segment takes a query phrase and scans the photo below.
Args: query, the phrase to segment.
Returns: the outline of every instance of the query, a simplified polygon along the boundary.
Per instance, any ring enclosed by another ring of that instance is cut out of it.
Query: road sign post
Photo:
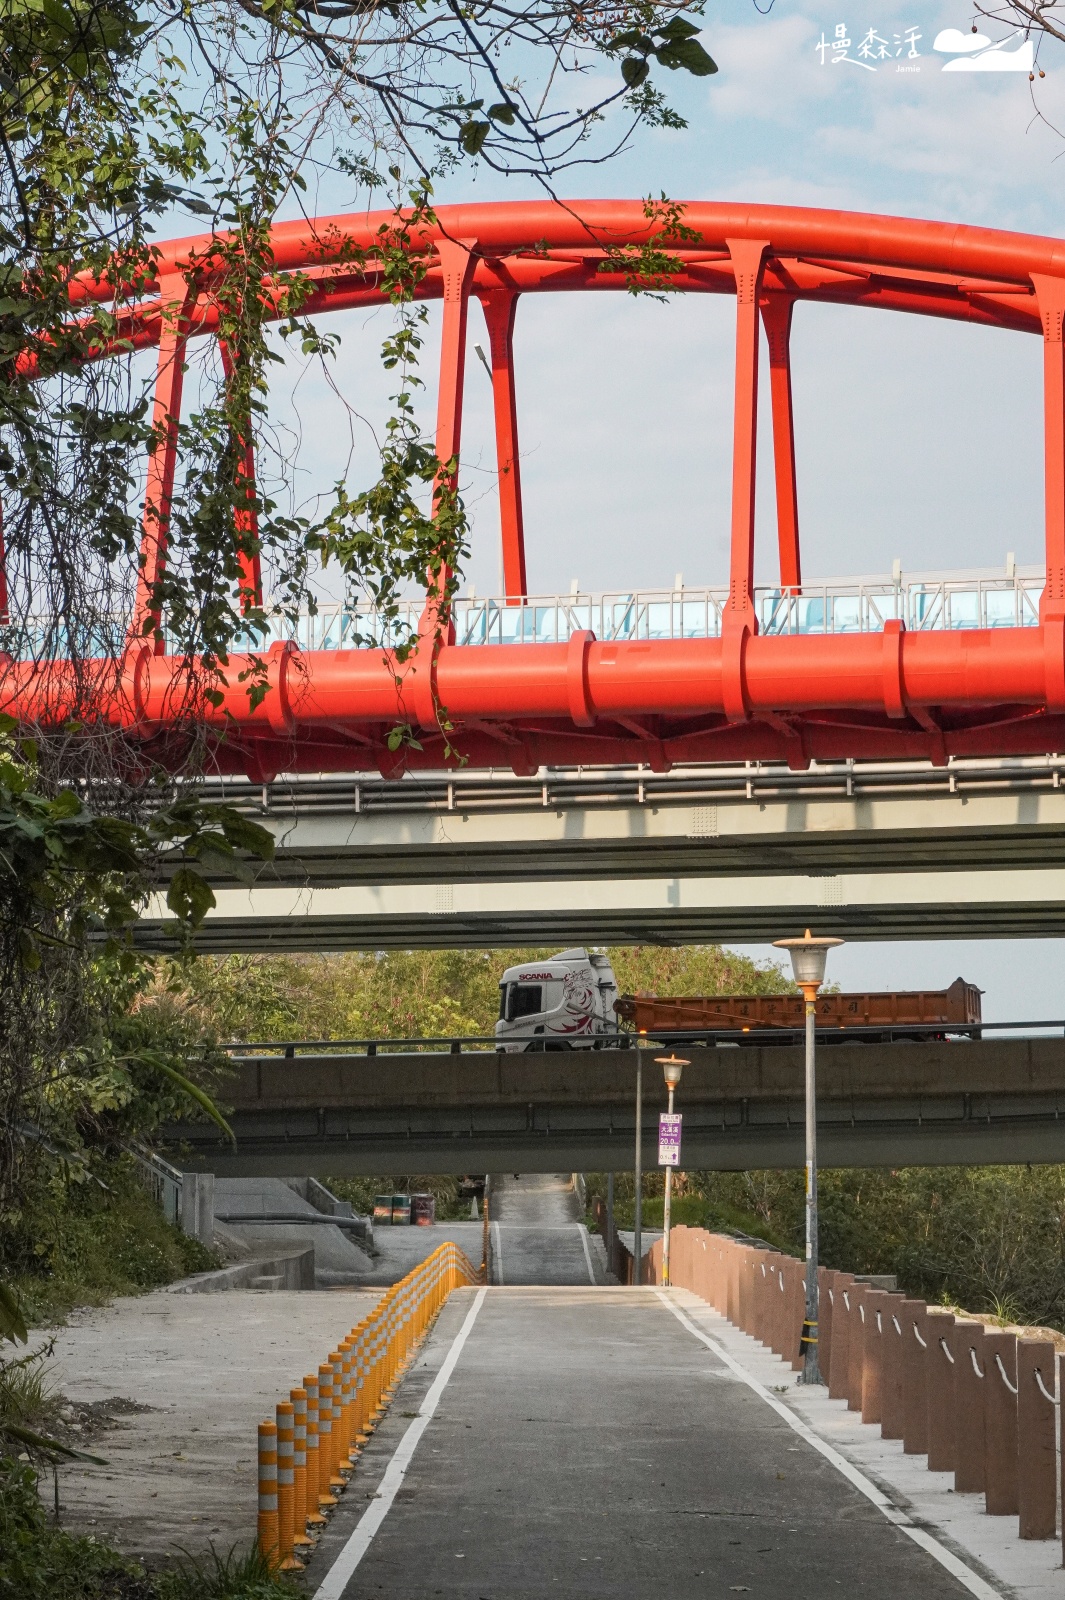
[[[656,1062],[662,1066],[668,1093],[668,1112],[659,1115],[659,1166],[665,1168],[663,1226],[662,1283],[665,1288],[670,1284],[670,1249],[672,1172],[679,1164],[680,1154],[682,1117],[674,1112],[674,1093],[680,1081],[683,1067],[689,1062],[672,1054],[667,1058],[656,1058]]]

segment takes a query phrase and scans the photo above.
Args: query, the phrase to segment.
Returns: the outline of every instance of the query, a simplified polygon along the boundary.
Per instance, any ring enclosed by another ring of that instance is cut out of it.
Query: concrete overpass
[[[384,778],[306,777],[257,786],[235,779],[212,786],[273,828],[278,853],[250,891],[222,872],[213,879],[218,901],[198,941],[204,950],[385,948],[567,942],[758,942],[815,921],[821,930],[854,938],[1053,935],[1065,931],[1065,756],[989,761],[838,763],[800,771],[759,763],[651,769],[544,769],[530,779],[506,771]],[[167,948],[165,903],[159,895],[148,908],[137,937],[145,949]]]
[[[621,1049],[575,1054],[504,1055],[484,1050],[448,1054],[257,1056],[235,1060],[233,1079],[218,1092],[234,1108],[235,1152],[210,1124],[186,1124],[169,1131],[184,1166],[229,1175],[343,1175],[397,1172],[628,1170],[633,1166],[635,1051]],[[934,1043],[832,1045],[819,1054],[819,1156],[823,1166],[877,1166],[1065,1161],[1065,1038],[1045,1037]],[[800,1046],[690,1048],[678,1105],[684,1116],[683,1164],[692,1169],[800,1168],[803,1160],[803,1053]],[[666,1108],[658,1071],[645,1056],[644,1161],[654,1166],[658,1112]]]

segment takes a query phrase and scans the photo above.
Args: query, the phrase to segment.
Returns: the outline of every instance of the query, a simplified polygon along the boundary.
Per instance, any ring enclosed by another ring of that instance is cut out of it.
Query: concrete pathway
[[[821,1600],[836,1592],[869,1600],[955,1600],[974,1591],[913,1541],[691,1330],[654,1289],[505,1287],[455,1292],[377,1434],[307,1573],[308,1589],[321,1600],[410,1600],[410,1596],[474,1600],[645,1600],[660,1594],[679,1600],[747,1593],[765,1600]],[[437,1401],[431,1420],[417,1414]],[[701,1307],[681,1290],[674,1299]]]
[[[606,1268],[599,1252],[593,1251],[581,1217],[579,1200],[570,1174],[506,1175],[492,1175],[489,1208],[492,1232],[492,1283],[498,1285],[586,1285],[604,1282]]]

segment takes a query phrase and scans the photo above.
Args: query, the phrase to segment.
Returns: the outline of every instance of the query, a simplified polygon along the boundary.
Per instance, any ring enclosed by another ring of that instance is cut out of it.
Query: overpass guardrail
[[[571,1045],[568,1041],[549,1037],[528,1039],[520,1051],[506,1051],[494,1035],[447,1035],[400,1038],[379,1036],[347,1040],[291,1040],[224,1044],[221,1048],[232,1058],[275,1057],[292,1060],[302,1054],[366,1056],[425,1053],[459,1055],[468,1053],[535,1054],[556,1052],[582,1054],[602,1050],[632,1050],[660,1045],[717,1044],[750,1047],[776,1044],[799,1045],[805,1040],[804,1028],[783,1026],[743,1029],[662,1029],[638,1035],[630,1032],[595,1036],[594,1043]],[[1000,1037],[1065,1037],[1065,1019],[942,1024],[928,1023],[816,1026],[817,1042],[909,1043],[916,1039],[969,1040],[996,1034]]]

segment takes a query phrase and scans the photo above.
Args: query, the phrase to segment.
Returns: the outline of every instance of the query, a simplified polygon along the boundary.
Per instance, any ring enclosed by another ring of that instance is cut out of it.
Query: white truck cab
[[[603,1036],[618,1033],[618,1021],[613,1008],[619,991],[609,957],[577,948],[561,952],[543,961],[507,968],[500,980],[500,1010],[496,1028],[497,1048],[509,1052],[543,1049],[596,1048]]]

